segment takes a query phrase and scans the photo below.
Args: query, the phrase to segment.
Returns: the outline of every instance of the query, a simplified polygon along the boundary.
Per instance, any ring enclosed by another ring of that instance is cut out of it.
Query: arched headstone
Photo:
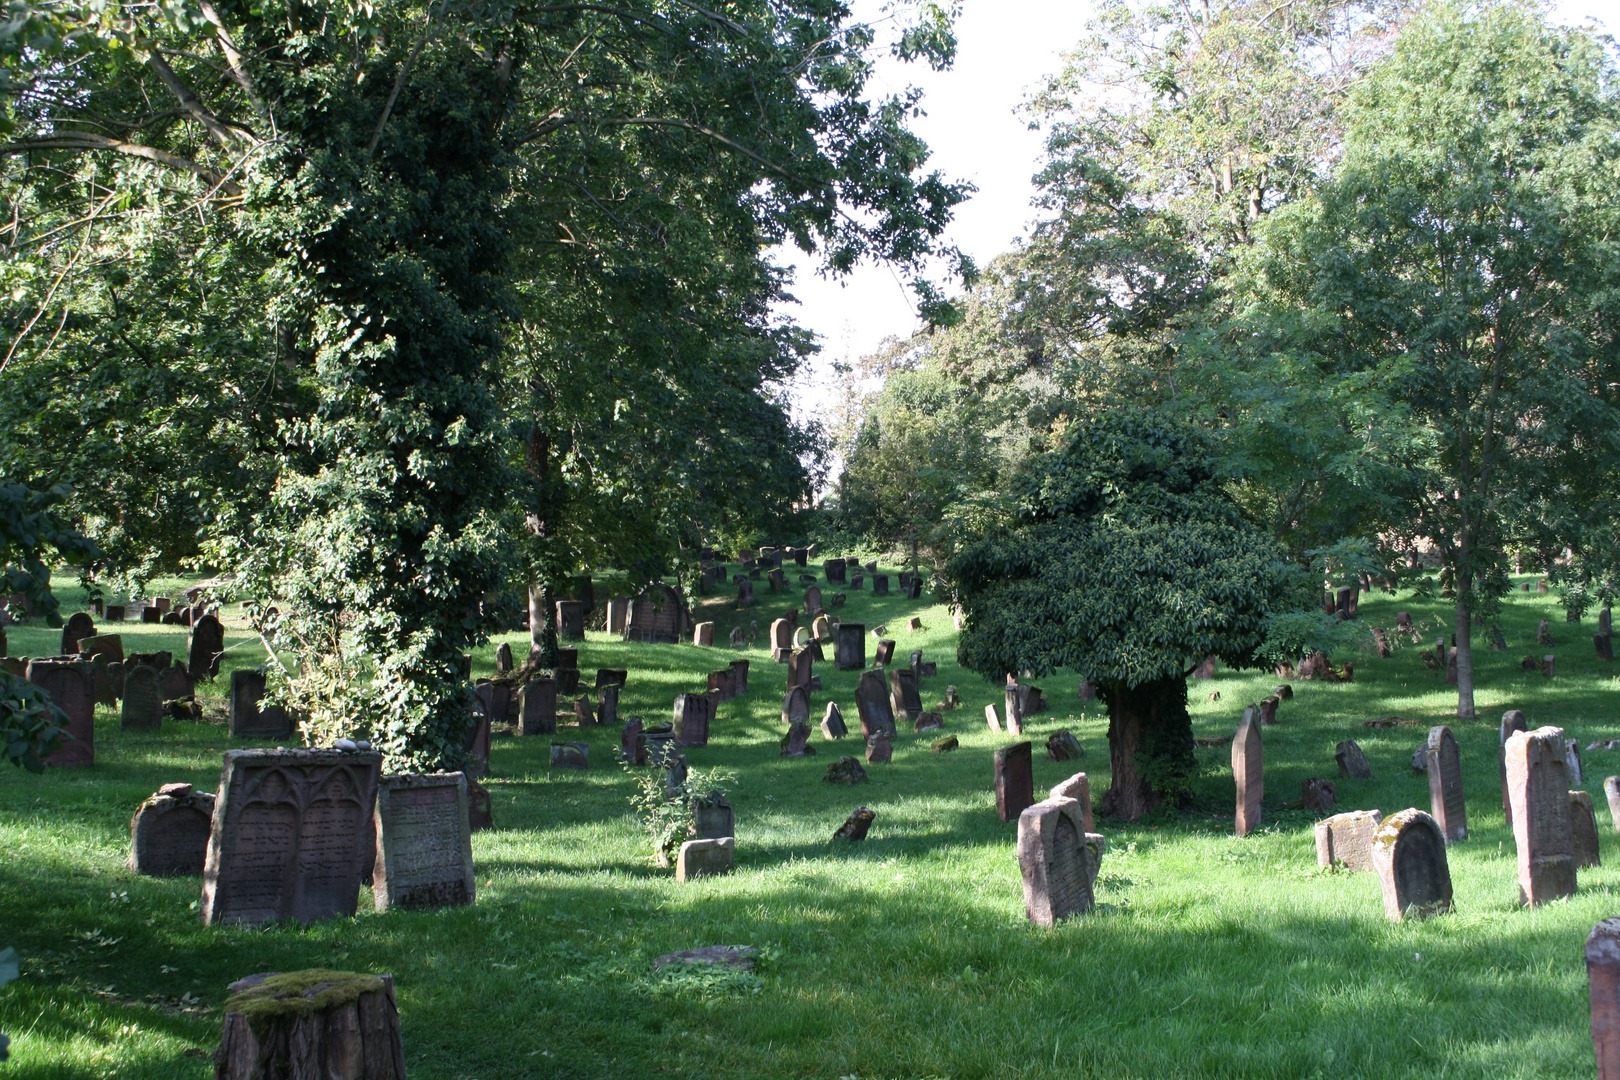
[[[1439,826],[1430,815],[1413,807],[1386,818],[1374,834],[1371,846],[1371,861],[1382,885],[1386,914],[1392,920],[1426,917],[1451,910],[1452,886],[1447,859],[1445,839]]]

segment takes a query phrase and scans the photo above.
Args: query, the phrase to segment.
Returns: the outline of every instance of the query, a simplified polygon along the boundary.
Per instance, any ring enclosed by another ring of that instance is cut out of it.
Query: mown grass
[[[495,829],[475,835],[478,904],[445,912],[372,914],[308,927],[202,928],[196,914],[199,879],[145,880],[126,870],[129,814],[161,782],[214,786],[227,736],[217,695],[203,724],[167,722],[157,734],[122,734],[111,710],[98,716],[97,765],[91,770],[0,774],[0,941],[23,954],[24,977],[0,992],[0,1027],[15,1039],[7,1074],[18,1078],[209,1077],[226,983],[254,971],[327,966],[395,974],[412,1080],[493,1080],[511,1077],[1109,1077],[1575,1077],[1593,1074],[1581,943],[1592,925],[1620,908],[1614,867],[1583,871],[1577,896],[1535,911],[1518,909],[1513,840],[1500,812],[1496,720],[1510,707],[1586,741],[1617,736],[1615,669],[1594,659],[1590,624],[1566,627],[1552,597],[1514,593],[1505,622],[1509,652],[1480,654],[1480,721],[1448,720],[1456,698],[1409,646],[1388,660],[1358,656],[1353,684],[1301,683],[1266,735],[1266,826],[1255,836],[1233,839],[1229,750],[1206,748],[1195,811],[1129,826],[1100,821],[1109,838],[1095,913],[1046,930],[1024,921],[1012,825],[996,820],[990,752],[1008,739],[986,731],[982,710],[1001,690],[954,666],[954,632],[944,608],[874,596],[850,590],[844,618],[894,628],[900,662],[917,646],[941,668],[922,690],[930,708],[954,682],[964,701],[946,720],[962,749],[935,756],[926,734],[901,733],[891,765],[869,767],[869,783],[846,789],[820,780],[837,753],[860,753],[858,736],[797,761],[778,756],[784,672],[763,649],[770,616],[793,601],[762,592],[758,608],[738,614],[724,598],[704,603],[722,641],[736,620],[761,622],[748,695],[721,707],[709,747],[687,751],[693,765],[733,771],[739,867],[732,876],[680,886],[649,863],[649,845],[628,811],[632,779],[613,763],[616,729],[565,734],[591,743],[591,771],[551,774],[547,738],[497,737],[492,750]],[[1317,870],[1309,814],[1284,809],[1307,776],[1335,777],[1334,744],[1351,736],[1367,751],[1375,779],[1339,782],[1340,809],[1428,807],[1427,780],[1409,769],[1410,752],[1438,722],[1451,722],[1463,753],[1471,837],[1450,850],[1457,911],[1422,923],[1387,923],[1374,877]],[[598,666],[630,668],[621,713],[665,720],[674,696],[737,655],[728,648],[629,646],[594,633],[580,651],[587,684]],[[1039,752],[1047,734],[1068,726],[1084,743],[1094,796],[1107,786],[1106,719],[1076,699],[1074,677],[1043,680],[1053,711],[1030,719],[1038,792],[1074,771]],[[1245,704],[1271,690],[1271,674],[1225,672],[1191,686],[1197,735],[1230,735]],[[739,942],[765,950],[756,975],[722,978],[654,975],[650,959],[675,949]],[[1410,610],[1431,641],[1445,621],[1441,603],[1374,597],[1361,604],[1364,623],[1393,626],[1395,610]],[[1518,671],[1544,616],[1560,639],[1554,680]],[[824,664],[815,717],[831,697],[853,723],[855,677]],[[878,811],[869,840],[834,848],[827,838],[853,807]],[[182,647],[183,630],[126,623],[126,648]],[[12,653],[54,653],[56,631],[11,627]],[[263,651],[228,618],[229,666],[258,663]],[[1601,807],[1603,775],[1620,771],[1620,755],[1592,752],[1585,785]],[[1396,714],[1418,725],[1370,730],[1362,721]],[[494,644],[475,657],[480,674],[493,669]],[[1605,856],[1620,859],[1603,813]],[[914,612],[926,630],[899,631]]]

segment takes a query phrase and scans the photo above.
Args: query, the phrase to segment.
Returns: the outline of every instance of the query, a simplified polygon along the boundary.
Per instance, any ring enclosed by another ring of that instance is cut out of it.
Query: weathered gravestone
[[[1081,772],[1073,775],[1050,789],[1049,797],[1055,799],[1072,799],[1079,803],[1081,807],[1084,831],[1088,833],[1094,832],[1093,813],[1089,792],[1089,783],[1087,773]]]
[[[993,756],[995,797],[998,814],[1003,822],[1017,819],[1034,801],[1032,744],[1026,741],[997,749]]]
[[[471,848],[468,780],[462,772],[384,776],[379,781],[375,812],[376,850],[372,877],[375,908],[379,912],[393,909],[425,909],[472,904],[476,896]]]
[[[626,641],[649,643],[674,644],[684,640],[691,624],[690,614],[680,593],[668,584],[659,582],[651,584],[629,606],[625,624],[624,637]],[[751,585],[748,596],[752,597]]]
[[[872,591],[874,596],[885,596],[889,595],[889,580],[887,575],[875,574],[872,579]]]
[[[374,855],[374,815],[381,759],[378,751],[300,750],[227,750],[207,853],[201,908],[203,924],[242,923],[254,926],[272,920],[313,921],[354,915],[362,875],[372,866]]]
[[[708,694],[681,693],[677,696],[674,703],[673,716],[678,744],[683,747],[707,745],[710,725],[715,715],[715,698]]]
[[[823,602],[821,590],[814,585],[805,590],[803,610],[807,616],[814,616],[823,609]]]
[[[815,657],[809,648],[798,650],[788,658],[787,687],[800,686],[809,689],[813,675],[813,669]]]
[[[708,691],[717,695],[718,701],[723,702],[733,700],[736,696],[734,669],[728,667],[720,670],[710,672],[707,677],[707,687]]]
[[[607,607],[606,626],[608,633],[618,634],[622,635],[625,631],[629,601],[624,598],[609,599]]]
[[[1368,871],[1372,869],[1371,848],[1373,837],[1382,821],[1378,810],[1346,812],[1315,822],[1315,840],[1319,866],[1328,868],[1338,864],[1351,871]]]
[[[194,696],[194,683],[182,662],[175,659],[169,666],[159,669],[161,698],[166,702],[190,698]]]
[[[1430,729],[1426,752],[1426,759],[1431,798],[1431,816],[1439,826],[1448,844],[1467,838],[1467,822],[1459,751],[1454,737],[1448,726],[1440,725]]]
[[[1611,636],[1607,634],[1595,634],[1593,639],[1597,657],[1601,660],[1614,661],[1614,655]]]
[[[781,713],[783,723],[789,725],[807,722],[810,710],[808,690],[801,686],[791,686],[784,698]]]
[[[875,819],[875,811],[863,806],[858,808],[849,815],[841,826],[836,830],[831,839],[833,843],[842,840],[850,842],[858,842],[865,839]]]
[[[1048,737],[1046,747],[1050,759],[1057,762],[1076,760],[1084,756],[1084,751],[1074,734],[1067,730],[1062,730]]]
[[[589,744],[581,742],[568,741],[570,742],[552,742],[550,749],[549,767],[554,769],[561,768],[583,770],[588,770]]]
[[[1507,740],[1515,733],[1528,731],[1525,713],[1519,710],[1511,710],[1504,713],[1500,726],[1499,764],[1501,777],[1502,801],[1506,824],[1511,828],[1512,822],[1512,811],[1508,785],[1505,748]]]
[[[915,721],[922,714],[922,706],[916,680],[910,669],[897,669],[889,673],[891,706],[896,719],[903,714],[907,719]]]
[[[565,640],[582,640],[584,636],[584,605],[582,601],[570,600],[562,600],[555,603],[557,633],[559,638]]]
[[[681,844],[676,861],[676,881],[687,882],[700,877],[725,875],[732,870],[735,862],[735,841],[731,836],[721,838],[690,840]]]
[[[834,632],[834,653],[835,665],[838,670],[859,670],[865,667],[865,624],[841,623]]]
[[[1280,700],[1274,696],[1269,696],[1262,699],[1258,704],[1260,722],[1262,726],[1271,726],[1277,723],[1276,715]]]
[[[1015,677],[1008,675],[1008,683],[1004,692],[1004,714],[1007,732],[1013,735],[1022,735],[1022,703]]]
[[[73,655],[79,651],[78,644],[81,639],[95,635],[95,628],[93,618],[87,612],[77,612],[68,618],[61,632],[61,646],[59,651],[60,655]]]
[[[266,690],[266,676],[262,671],[248,670],[236,670],[231,673],[229,708],[229,731],[233,736],[245,738],[284,739],[292,733],[288,712],[280,708],[260,710],[259,703]]]
[[[1078,689],[1078,696],[1079,700],[1086,701],[1096,700],[1098,696],[1098,686],[1094,680],[1088,678],[1081,680]]]
[[[1261,728],[1255,707],[1251,706],[1246,709],[1232,744],[1231,757],[1236,789],[1235,835],[1245,837],[1260,825],[1264,790]]]
[[[729,799],[717,790],[712,790],[706,794],[693,798],[689,803],[697,839],[716,839],[735,836],[735,813]]]
[[[1612,823],[1616,831],[1620,833],[1620,777],[1610,776],[1604,781],[1604,789],[1607,802],[1610,810]]]
[[[888,763],[892,761],[892,751],[891,732],[878,731],[866,736],[867,749],[865,756],[866,762],[870,764],[879,763]]]
[[[1596,1058],[1598,1080],[1620,1080],[1620,918],[1610,918],[1598,923],[1590,933],[1585,946],[1585,956],[1589,982],[1590,1023]]]
[[[119,662],[125,659],[121,634],[100,634],[79,638],[77,654],[86,658],[99,655],[104,662]]]
[[[35,659],[27,662],[25,670],[27,681],[41,688],[67,716],[66,735],[58,750],[43,759],[46,765],[60,767],[90,766],[94,764],[94,732],[95,682],[93,665],[84,660],[63,660]]]
[[[465,734],[464,751],[466,758],[463,769],[470,778],[487,775],[489,771],[491,728],[490,717],[480,709],[475,708],[469,718]]]
[[[711,621],[694,623],[693,634],[693,645],[700,647],[712,647],[714,643],[715,624]]]
[[[622,688],[627,685],[628,669],[619,669],[599,668],[596,673],[594,686],[599,689],[605,686],[614,685]]]
[[[559,661],[559,665],[552,670],[552,678],[559,696],[568,696],[573,694],[578,690],[580,682],[580,673],[577,667],[565,666]],[[563,650],[559,650],[560,658]]]
[[[573,708],[577,726],[581,728],[597,726],[597,721],[588,695],[582,695],[575,700]]]
[[[994,704],[987,704],[985,707],[985,719],[990,732],[999,733],[1003,730]]]
[[[509,643],[502,642],[497,648],[496,661],[497,673],[506,674],[513,672],[515,666],[513,652]]]
[[[820,724],[820,729],[825,739],[832,740],[841,739],[848,734],[847,726],[836,703],[828,702],[824,716]]]
[[[1584,771],[1582,765],[1578,740],[1569,739],[1565,740],[1565,765],[1571,784],[1582,784],[1584,780]]]
[[[824,782],[846,784],[851,786],[867,781],[867,774],[857,759],[850,756],[841,756],[838,761],[828,765]]]
[[[204,871],[215,803],[214,793],[197,793],[190,784],[164,784],[158,792],[140,804],[131,820],[131,847],[130,868],[141,875],[155,876],[201,875]]]
[[[914,722],[914,732],[921,732],[929,730],[942,730],[944,726],[944,719],[942,713],[935,711],[922,711]]]
[[[644,766],[648,763],[646,738],[642,721],[638,718],[632,717],[624,723],[621,733],[621,759],[623,763],[635,766]]]
[[[880,733],[893,737],[896,730],[895,713],[881,672],[870,670],[862,673],[858,683],[856,695],[857,707],[863,738]]]
[[[147,665],[136,665],[125,673],[121,711],[121,730],[160,730],[163,710],[158,672]]]
[[[1572,833],[1572,849],[1577,870],[1601,865],[1600,846],[1597,823],[1590,794],[1583,790],[1576,789],[1569,792]]]
[[[730,666],[733,673],[735,695],[739,696],[746,693],[748,689],[748,678],[751,662],[745,658],[731,661]]]
[[[535,679],[525,684],[520,690],[520,710],[519,733],[526,736],[531,735],[552,734],[556,732],[557,683],[550,679]]]
[[[1576,880],[1568,778],[1564,757],[1564,734],[1561,728],[1548,726],[1511,735],[1504,746],[1517,854],[1521,904],[1535,906],[1575,892]]]
[[[831,584],[843,584],[847,582],[847,563],[843,558],[826,561],[823,565],[823,570],[827,581]]]
[[[788,731],[780,740],[780,755],[790,757],[801,757],[815,754],[815,749],[808,744],[812,731],[807,722],[795,721],[789,725]]]
[[[1102,853],[1101,836],[1087,834],[1079,802],[1071,799],[1054,798],[1031,805],[1021,812],[1018,822],[1017,854],[1022,876],[1027,918],[1036,925],[1050,926],[1063,919],[1091,910],[1094,905],[1094,886]]]
[[[1212,655],[1208,655],[1197,665],[1192,674],[1192,679],[1207,680],[1214,677],[1217,658]]]
[[[1354,740],[1346,740],[1337,744],[1335,756],[1342,778],[1371,779],[1372,773],[1364,753]]]
[[[885,639],[879,641],[877,647],[875,655],[875,665],[884,666],[892,663],[896,642],[892,640]]]
[[[187,669],[193,680],[217,676],[224,647],[223,627],[214,615],[204,615],[193,620],[188,641],[188,652]]]
[[[1375,830],[1371,846],[1371,863],[1381,882],[1387,916],[1395,921],[1411,918],[1422,918],[1451,910],[1452,886],[1446,852],[1446,841],[1437,823],[1423,811],[1413,808],[1390,816]]]
[[[610,726],[618,723],[618,707],[620,688],[619,684],[609,684],[597,688],[598,703],[596,720],[599,725]]]

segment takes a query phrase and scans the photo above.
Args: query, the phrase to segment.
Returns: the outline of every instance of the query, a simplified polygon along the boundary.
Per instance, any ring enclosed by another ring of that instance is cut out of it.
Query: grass
[[[196,915],[199,879],[144,880],[126,869],[129,814],[164,781],[213,787],[225,748],[222,676],[203,724],[165,721],[160,734],[121,733],[113,711],[99,712],[94,769],[0,776],[0,942],[22,953],[24,977],[0,992],[0,1026],[15,1042],[3,1075],[20,1079],[209,1077],[227,983],[253,971],[327,967],[395,974],[412,1080],[494,1080],[521,1077],[1109,1078],[1222,1077],[1585,1077],[1593,1074],[1582,944],[1592,924],[1616,912],[1620,869],[1583,870],[1578,895],[1537,910],[1518,909],[1513,839],[1500,810],[1496,720],[1511,707],[1582,740],[1617,737],[1615,668],[1595,660],[1588,624],[1566,627],[1552,597],[1514,592],[1505,621],[1509,652],[1478,654],[1480,721],[1448,720],[1456,698],[1409,645],[1388,660],[1359,655],[1353,684],[1294,683],[1296,695],[1266,732],[1265,827],[1235,840],[1228,749],[1202,748],[1197,810],[1128,827],[1109,821],[1096,912],[1047,930],[1025,922],[1012,824],[996,820],[990,753],[1008,739],[986,731],[982,710],[1001,690],[954,666],[954,632],[944,608],[852,591],[843,617],[892,627],[900,663],[916,647],[941,668],[922,688],[927,708],[954,682],[964,702],[945,719],[961,750],[930,754],[934,732],[898,736],[892,766],[869,766],[870,782],[853,790],[820,781],[838,752],[859,754],[859,735],[796,761],[777,755],[785,672],[765,652],[769,617],[793,601],[763,592],[757,608],[740,614],[711,597],[697,616],[716,620],[718,642],[740,618],[760,620],[748,695],[722,706],[708,747],[687,751],[692,764],[735,772],[738,871],[683,886],[649,864],[650,846],[629,814],[630,777],[612,764],[617,730],[567,732],[591,744],[591,771],[550,773],[547,738],[496,738],[491,781],[496,829],[474,835],[478,904],[435,913],[373,913],[309,927],[202,928]],[[1316,868],[1310,814],[1282,809],[1309,775],[1335,778],[1342,809],[1428,807],[1427,781],[1410,770],[1410,751],[1440,722],[1451,722],[1462,751],[1471,837],[1450,850],[1457,911],[1422,923],[1387,923],[1374,877]],[[593,633],[580,651],[587,684],[598,666],[630,669],[620,714],[667,720],[674,695],[738,655],[726,647],[632,646]],[[1048,733],[1070,727],[1085,746],[1094,797],[1107,787],[1106,721],[1097,704],[1077,701],[1074,677],[1042,679],[1053,710],[1030,719],[1038,793],[1074,771],[1039,752]],[[1267,673],[1224,672],[1191,686],[1196,735],[1224,736],[1276,680]],[[757,973],[652,972],[655,955],[709,944],[754,944],[764,951]],[[1389,626],[1407,609],[1431,642],[1444,623],[1441,603],[1376,597],[1361,604],[1365,623]],[[815,718],[830,696],[853,725],[855,674],[824,665]],[[1374,780],[1338,780],[1332,752],[1342,738],[1356,738],[1372,763]],[[866,842],[833,848],[827,838],[858,804],[878,811]],[[124,624],[126,650],[183,647],[178,628]],[[263,653],[227,611],[228,667],[258,663]],[[10,627],[12,653],[54,653],[56,631]],[[1620,771],[1620,755],[1592,752],[1585,786],[1601,808],[1603,775]],[[1521,656],[1557,653],[1556,678],[1520,673]],[[1550,618],[1559,647],[1533,646],[1536,620]],[[1370,730],[1362,721],[1396,714],[1418,725]],[[479,675],[493,670],[494,642],[474,659]],[[1620,859],[1602,811],[1605,857]],[[899,631],[908,614],[922,615],[922,633]]]

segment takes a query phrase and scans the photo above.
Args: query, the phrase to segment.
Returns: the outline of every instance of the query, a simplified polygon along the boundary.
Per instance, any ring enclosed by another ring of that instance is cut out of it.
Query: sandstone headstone
[[[1055,799],[1072,799],[1079,803],[1081,807],[1084,830],[1088,834],[1094,831],[1093,811],[1089,791],[1089,783],[1087,773],[1077,773],[1050,789],[1049,797]]]
[[[596,722],[603,726],[612,726],[618,724],[618,706],[621,687],[617,684],[609,684],[597,688],[597,711]]]
[[[94,764],[94,732],[95,682],[93,665],[83,660],[34,659],[28,661],[25,669],[27,681],[43,689],[67,716],[66,735],[71,736],[62,741],[58,750],[43,759],[45,764],[57,767],[89,766]]]
[[[843,756],[836,762],[829,765],[823,782],[848,784],[852,786],[867,780],[867,774],[857,759],[851,756]]]
[[[892,662],[896,645],[895,641],[885,639],[878,642],[875,657],[875,663],[880,666],[886,666]]]
[[[119,662],[125,659],[121,634],[100,634],[79,638],[77,654],[88,658],[99,654],[105,662]]]
[[[824,716],[820,724],[820,729],[825,739],[832,740],[840,739],[848,735],[848,729],[835,702],[828,702]]]
[[[549,734],[555,734],[557,727],[557,683],[550,679],[534,679],[523,685],[520,694],[520,710],[519,733],[523,736]]]
[[[303,923],[355,914],[361,876],[371,867],[374,847],[374,812],[382,758],[378,751],[302,750],[227,750],[208,845],[201,906],[203,924],[242,923],[254,926],[270,920],[291,920]]]
[[[204,615],[193,619],[188,642],[188,652],[187,669],[193,680],[217,676],[224,647],[223,627],[214,615]]]
[[[1548,620],[1542,618],[1538,625],[1536,640],[1536,644],[1549,646],[1555,644],[1550,632]]]
[[[798,685],[789,688],[782,705],[781,716],[783,723],[788,725],[807,722],[810,713],[809,696],[806,688]]]
[[[865,667],[865,624],[841,623],[834,633],[834,651],[835,665],[838,670],[859,670]]]
[[[1206,680],[1214,677],[1215,672],[1216,656],[1208,655],[1200,662],[1194,670],[1191,677],[1195,679]]]
[[[725,875],[732,870],[735,862],[735,840],[730,837],[712,839],[688,840],[681,845],[676,860],[676,881],[685,883],[700,877]]]
[[[1365,755],[1357,743],[1352,740],[1346,740],[1337,744],[1335,756],[1342,778],[1370,779],[1372,774]]]
[[[513,652],[509,643],[502,642],[498,647],[496,654],[496,671],[501,674],[507,674],[513,671],[515,666]]]
[[[815,586],[810,586],[804,592],[804,612],[812,617],[823,609],[823,600],[821,590]]]
[[[1589,999],[1592,1036],[1595,1050],[1598,1080],[1620,1080],[1620,918],[1610,918],[1596,924],[1586,942],[1585,954],[1589,983]]]
[[[942,713],[935,711],[922,711],[914,722],[913,732],[920,732],[930,730],[942,730],[944,726],[944,719]]]
[[[1315,822],[1316,847],[1319,866],[1326,868],[1339,864],[1348,870],[1358,872],[1372,870],[1371,844],[1382,819],[1378,810],[1346,812]]]
[[[1610,776],[1604,781],[1604,789],[1606,798],[1611,814],[1612,823],[1617,832],[1620,832],[1620,777]]]
[[[648,762],[647,741],[642,722],[639,718],[632,717],[624,723],[621,733],[621,760],[626,764],[637,766],[645,766]]]
[[[892,761],[892,749],[891,736],[889,732],[880,731],[869,734],[866,738],[867,748],[865,757],[867,764],[888,763]]]
[[[922,706],[916,680],[910,669],[897,669],[889,673],[891,707],[896,718],[903,715],[908,719],[915,721],[922,713]]]
[[[1028,807],[1034,803],[1032,744],[1026,741],[997,749],[993,754],[995,796],[998,815],[1003,822],[1015,820]]]
[[[204,872],[215,801],[214,793],[195,793],[191,784],[166,784],[138,807],[131,821],[131,846],[130,869],[148,876],[200,875]]]
[[[1100,838],[1087,835],[1079,802],[1068,799],[1051,799],[1030,805],[1019,815],[1017,853],[1022,874],[1027,918],[1036,925],[1051,926],[1060,920],[1091,910],[1094,905],[1093,888],[1101,860]]]
[[[788,660],[787,687],[800,686],[808,688],[813,676],[814,656],[808,649],[802,649],[791,654]]]
[[[597,721],[588,695],[583,695],[574,700],[573,711],[578,727],[583,728],[597,726]]]
[[[121,729],[126,730],[160,730],[163,711],[158,672],[147,665],[136,665],[125,674],[121,713]]]
[[[1263,773],[1263,753],[1261,731],[1256,709],[1251,706],[1246,709],[1232,744],[1231,754],[1236,790],[1235,834],[1240,837],[1249,835],[1261,822],[1264,790]]]
[[[789,725],[787,733],[780,739],[780,755],[790,757],[801,757],[815,754],[815,749],[808,745],[811,733],[809,725],[802,721],[796,721]]]
[[[468,780],[462,772],[387,776],[379,780],[375,816],[376,850],[372,878],[375,909],[383,912],[394,908],[422,910],[471,904],[475,899],[475,884],[470,837],[471,831]]]
[[[1538,905],[1576,891],[1576,877],[1568,777],[1564,759],[1564,734],[1561,728],[1543,727],[1530,732],[1514,733],[1504,744],[1517,854],[1521,904]]]
[[[711,621],[695,623],[693,631],[693,645],[703,647],[713,647],[715,624]]]
[[[1555,675],[1555,654],[1546,654],[1541,659],[1541,674],[1545,677],[1550,678]]]
[[[735,813],[729,799],[718,791],[712,791],[703,796],[692,799],[690,804],[697,839],[716,839],[735,836]]]
[[[1572,848],[1577,870],[1601,865],[1600,844],[1596,818],[1590,794],[1583,790],[1570,790],[1572,837]]]
[[[715,716],[715,699],[707,694],[684,693],[677,695],[674,705],[674,721],[678,744],[683,747],[707,745],[710,725]]]
[[[192,698],[194,694],[194,684],[182,662],[175,660],[167,667],[159,669],[161,698],[166,702]]]
[[[864,738],[880,732],[892,737],[896,729],[895,714],[883,676],[880,672],[868,670],[862,674],[858,683],[856,696],[858,714]]]
[[[1049,736],[1046,745],[1050,760],[1059,762],[1078,759],[1084,755],[1083,749],[1074,734],[1066,729]]]
[[[1439,827],[1448,844],[1467,838],[1467,822],[1460,757],[1455,739],[1448,726],[1440,725],[1430,729],[1426,753],[1426,759],[1431,798],[1431,816]]]
[[[589,745],[583,742],[552,742],[550,750],[550,768],[561,768],[585,770],[589,768],[588,761]]]
[[[1428,814],[1414,808],[1391,815],[1375,831],[1371,846],[1371,863],[1381,882],[1387,916],[1394,921],[1410,918],[1421,918],[1451,910],[1452,886],[1446,852],[1446,842],[1439,826]]]
[[[555,603],[557,636],[563,640],[582,640],[584,636],[584,605],[582,601],[562,600]]]

